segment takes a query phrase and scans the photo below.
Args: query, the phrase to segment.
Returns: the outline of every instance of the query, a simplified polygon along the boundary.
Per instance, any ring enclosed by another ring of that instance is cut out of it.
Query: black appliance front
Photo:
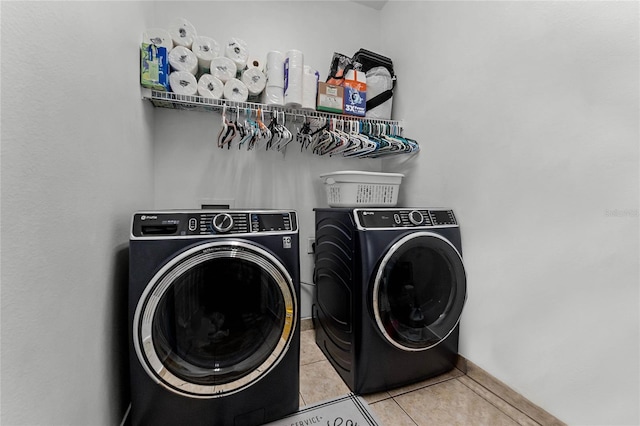
[[[131,394],[132,398],[131,417],[133,425],[257,425],[283,417],[297,410],[299,405],[299,245],[296,213],[291,211],[197,211],[135,213],[133,219],[130,246],[130,278],[129,301]]]
[[[313,311],[317,344],[352,391],[361,394],[383,391],[429,378],[450,370],[457,364],[459,321],[466,298],[466,277],[462,258],[459,228],[452,210],[432,209],[316,209],[315,292]]]

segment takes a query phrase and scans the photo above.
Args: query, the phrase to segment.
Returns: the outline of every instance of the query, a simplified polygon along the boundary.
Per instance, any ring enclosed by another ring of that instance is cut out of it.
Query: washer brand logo
[[[150,220],[157,219],[158,217],[154,215],[142,215],[141,218],[141,220]]]
[[[376,212],[367,211],[363,211],[363,216],[372,215],[376,214],[374,213]]]
[[[283,246],[283,248],[288,249],[290,249],[292,246],[292,240],[290,236],[286,236],[282,238]]]

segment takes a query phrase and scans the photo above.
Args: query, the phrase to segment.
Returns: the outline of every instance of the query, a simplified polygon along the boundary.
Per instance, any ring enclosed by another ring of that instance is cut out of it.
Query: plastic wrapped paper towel
[[[302,52],[298,50],[289,50],[286,55],[284,69],[285,74],[284,97],[285,106],[289,108],[300,108],[302,103],[303,83],[304,61],[304,57]]]
[[[192,44],[194,40],[197,35],[195,27],[187,20],[183,18],[178,18],[170,23],[168,30],[172,38],[173,42],[175,46],[183,46],[191,49]]]
[[[283,54],[278,51],[270,51],[267,55],[267,59],[264,67],[264,71],[267,79],[267,86],[284,88],[284,82],[285,84],[284,75],[284,63],[285,59]]]
[[[197,90],[198,94],[203,97],[211,98],[216,99],[221,99],[223,95],[224,85],[219,79],[215,77],[210,74],[203,74],[198,81]]]
[[[194,40],[191,49],[198,59],[200,70],[204,73],[209,73],[211,62],[214,58],[220,56],[220,47],[217,41],[212,38],[204,36],[197,36]]]
[[[176,71],[170,74],[169,79],[171,89],[174,93],[182,95],[196,95],[198,85],[194,75],[189,72],[183,71]]]
[[[262,94],[262,103],[269,105],[280,106],[284,106],[284,98],[285,76],[284,67],[285,57],[280,51],[269,51],[264,66],[264,71],[266,79],[266,86]]]
[[[309,66],[304,66],[303,84],[302,109],[314,110],[316,109],[317,87],[318,85],[319,75],[318,71],[314,70]]]
[[[241,81],[235,78],[232,78],[225,83],[223,92],[224,98],[232,101],[241,102],[247,102],[249,92],[245,84]]]
[[[147,29],[143,34],[143,38],[142,43],[151,44],[155,45],[159,47],[163,47],[167,49],[167,53],[171,51],[173,47],[173,41],[171,36],[167,30],[161,29],[153,28],[151,29]]]
[[[194,75],[198,72],[198,59],[194,53],[189,49],[183,46],[178,46],[173,48],[169,54],[169,63],[174,71],[185,71],[189,72]]]
[[[262,94],[261,98],[261,102],[267,105],[280,106],[284,106],[284,90],[282,87],[272,86],[266,86]]]

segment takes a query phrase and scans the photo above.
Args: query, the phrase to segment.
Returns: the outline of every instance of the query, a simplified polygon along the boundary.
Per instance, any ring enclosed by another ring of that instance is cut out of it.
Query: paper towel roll
[[[272,86],[266,86],[262,94],[262,103],[269,105],[280,106],[284,106],[284,90],[282,87]]]
[[[302,108],[305,109],[316,110],[317,86],[319,78],[319,73],[315,70],[314,70],[309,66],[304,66],[303,83],[303,89]]]
[[[198,60],[195,54],[189,49],[183,46],[175,46],[169,54],[169,63],[174,71],[186,71],[191,73],[195,75],[198,70]]]
[[[224,57],[219,57],[212,60],[210,66],[210,74],[219,79],[224,83],[230,79],[235,78],[237,70],[235,63],[231,59]]]
[[[159,47],[165,47],[169,53],[173,47],[173,41],[171,36],[169,32],[163,29],[153,28],[151,29],[147,29],[143,34],[143,38],[142,43],[153,44]]]
[[[221,99],[223,95],[224,85],[219,79],[215,77],[210,74],[203,74],[200,78],[197,85],[197,91],[199,95],[204,97],[217,99]]]
[[[241,80],[247,87],[249,91],[249,95],[254,96],[259,95],[263,91],[266,86],[266,78],[263,72],[259,69],[255,67],[251,67],[244,71],[242,75]]]
[[[265,73],[267,80],[267,86],[284,88],[285,82],[284,67],[284,63],[285,59],[283,54],[278,51],[270,51],[267,55],[267,59],[265,63]]]
[[[191,49],[195,54],[198,59],[199,66],[203,73],[209,73],[210,66],[212,60],[220,55],[220,47],[217,41],[212,38],[204,36],[196,36],[194,39]]]
[[[171,89],[173,93],[184,95],[196,95],[198,85],[194,75],[189,72],[185,71],[175,71],[170,74],[169,79]]]
[[[294,49],[295,50],[291,50],[287,51],[285,59],[286,60],[288,59],[290,65],[302,67],[304,66],[304,56],[302,52]]]
[[[172,38],[173,42],[175,46],[183,46],[189,48],[191,47],[194,39],[197,35],[195,27],[187,20],[183,18],[176,18],[169,26],[169,32]]]
[[[302,52],[297,50],[291,50],[287,52],[285,60],[285,77],[284,98],[285,106],[289,108],[300,108],[302,103],[304,61]]]
[[[247,61],[249,57],[249,53],[246,42],[244,40],[236,38],[231,38],[227,44],[225,48],[225,56],[230,59],[235,63],[238,70],[243,70],[247,64]]]
[[[232,101],[241,102],[246,102],[249,94],[247,87],[243,82],[235,78],[231,78],[224,84],[224,88],[223,92],[224,98]]]
[[[284,63],[285,57],[281,52],[277,51],[270,51],[267,53],[267,57],[265,65],[265,69],[279,68],[284,69]]]

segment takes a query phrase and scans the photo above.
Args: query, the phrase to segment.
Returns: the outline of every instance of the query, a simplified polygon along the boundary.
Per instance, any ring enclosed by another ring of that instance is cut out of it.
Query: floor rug
[[[264,426],[372,426],[382,426],[369,409],[368,405],[364,399],[353,394],[349,394],[341,397],[309,406],[302,407],[298,412],[279,420],[267,424]]]

